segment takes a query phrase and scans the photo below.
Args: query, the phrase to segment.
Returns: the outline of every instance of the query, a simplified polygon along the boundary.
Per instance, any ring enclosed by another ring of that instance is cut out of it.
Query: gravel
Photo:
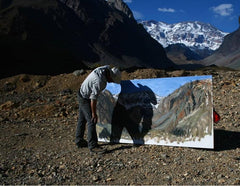
[[[102,146],[108,148],[108,153],[101,155],[90,155],[88,148],[77,148],[74,143],[74,139],[77,117],[78,106],[75,92],[78,86],[70,86],[71,78],[81,78],[80,82],[84,79],[81,75],[65,74],[53,77],[43,77],[44,83],[36,88],[36,84],[42,77],[28,76],[27,81],[23,81],[22,75],[0,80],[1,91],[0,95],[0,184],[26,184],[30,185],[41,184],[75,184],[132,184],[192,184],[227,185],[231,184],[240,185],[240,89],[240,71],[228,71],[221,69],[210,68],[205,70],[191,71],[183,71],[165,72],[152,69],[139,70],[129,73],[123,72],[125,79],[173,76],[200,75],[213,75],[213,85],[214,107],[221,117],[220,121],[214,125],[214,134],[215,146],[214,150],[204,149],[147,145],[135,147],[131,144],[125,144],[109,145],[101,142]],[[53,79],[54,83],[50,84]]]

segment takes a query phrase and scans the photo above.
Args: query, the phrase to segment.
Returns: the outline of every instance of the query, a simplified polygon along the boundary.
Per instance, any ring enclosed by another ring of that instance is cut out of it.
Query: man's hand
[[[92,114],[92,121],[95,125],[97,123],[98,119],[98,118],[97,114]]]
[[[97,117],[96,110],[97,100],[91,100],[91,105],[92,117],[92,121],[95,125],[96,124],[98,120],[98,115]]]

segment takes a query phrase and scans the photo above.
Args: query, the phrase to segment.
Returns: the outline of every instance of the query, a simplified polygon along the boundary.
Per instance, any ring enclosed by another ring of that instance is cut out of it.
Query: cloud
[[[124,0],[125,3],[132,3],[132,0]]]
[[[135,19],[142,19],[144,17],[143,14],[137,11],[133,11],[135,10],[132,11]]]
[[[221,4],[219,6],[213,7],[212,8],[213,12],[219,15],[224,16],[228,16],[232,14],[233,10],[233,5],[231,4]]]
[[[169,8],[158,8],[158,11],[162,12],[166,12],[173,13],[175,12],[175,9]]]

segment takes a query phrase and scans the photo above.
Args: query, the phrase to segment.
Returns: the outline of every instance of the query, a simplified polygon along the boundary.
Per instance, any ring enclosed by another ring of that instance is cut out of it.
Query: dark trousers
[[[82,97],[79,91],[78,92],[79,110],[79,114],[77,126],[76,133],[76,138],[75,142],[77,143],[82,140],[83,140],[84,136],[85,128],[86,128],[86,124],[87,122],[88,131],[87,135],[88,139],[88,148],[94,148],[97,144],[98,140],[96,130],[96,124],[95,124],[91,121],[92,117],[91,106],[91,101],[90,99],[86,99]]]

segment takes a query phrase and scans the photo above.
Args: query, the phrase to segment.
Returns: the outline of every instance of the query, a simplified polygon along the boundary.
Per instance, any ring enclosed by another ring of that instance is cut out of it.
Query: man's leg
[[[80,108],[79,110],[79,115],[77,127],[76,132],[76,137],[75,142],[79,147],[84,146],[84,147],[88,145],[87,144],[85,140],[84,139],[84,135],[86,123],[86,119],[85,121],[84,116]]]
[[[88,146],[90,149],[95,147],[96,145],[97,147],[98,138],[97,140],[96,126],[97,125],[92,122],[92,115],[90,103],[90,100],[85,99],[83,104],[82,102],[81,106],[82,114],[83,114],[85,119],[87,123],[88,133]]]
[[[84,135],[85,131],[86,121],[82,108],[84,104],[84,102],[83,98],[80,97],[78,93],[79,109],[79,114],[78,121],[77,125],[76,134],[75,142],[78,147],[87,147],[87,143],[84,139]]]
[[[92,115],[90,103],[90,99],[88,103],[89,104],[84,105],[83,110],[84,115],[87,122],[88,132],[88,148],[89,148],[91,153],[93,153],[102,154],[106,152],[106,149],[102,148],[98,145],[98,140],[96,130],[96,125],[93,121],[92,123]]]
[[[96,130],[96,123],[95,125],[92,121],[91,103],[92,102],[88,99],[85,99],[80,97],[79,102],[81,107],[80,110],[82,111],[78,113],[81,113],[80,118],[84,118],[84,122],[85,120],[87,122],[88,132],[88,148],[89,148],[91,153],[97,153],[101,154],[107,151],[98,146],[98,140]],[[81,121],[80,119],[79,121]]]

